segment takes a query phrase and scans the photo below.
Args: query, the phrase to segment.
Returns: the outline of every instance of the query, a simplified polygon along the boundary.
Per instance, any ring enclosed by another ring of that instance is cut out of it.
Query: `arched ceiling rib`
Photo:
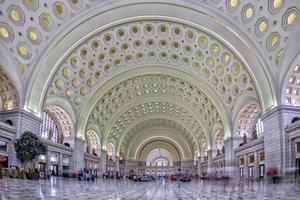
[[[193,28],[182,24],[168,21],[147,21],[141,21],[133,22],[117,26],[99,33],[90,38],[78,47],[66,58],[57,71],[53,78],[47,93],[48,96],[58,95],[59,96],[66,96],[77,111],[79,110],[83,103],[93,92],[97,86],[105,81],[118,71],[133,68],[131,67],[150,63],[168,65],[181,69],[185,69],[202,81],[206,82],[219,96],[223,101],[224,105],[230,110],[239,95],[246,91],[255,92],[255,87],[247,71],[241,62],[230,50],[217,40],[202,31]]]
[[[240,32],[236,30],[232,24],[222,23],[228,19],[218,16],[219,11],[215,12],[205,6],[197,6],[192,3],[183,1],[179,3],[176,1],[152,2],[147,0],[142,2],[134,1],[120,1],[110,4],[108,3],[104,6],[96,6],[100,9],[93,9],[93,11],[85,14],[82,20],[78,20],[63,31],[65,35],[54,40],[56,43],[45,50],[45,53],[37,63],[38,66],[44,66],[42,70],[35,70],[34,74],[38,74],[37,78],[29,83],[32,87],[31,92],[27,95],[26,102],[26,108],[36,113],[40,112],[44,98],[44,93],[36,85],[41,85],[46,88],[49,83],[48,79],[45,75],[54,74],[59,65],[76,46],[98,31],[102,31],[107,28],[121,23],[125,24],[135,20],[139,21],[140,19],[152,21],[154,20],[165,21],[173,20],[189,26],[197,27],[197,30],[205,30],[222,42],[238,55],[251,73],[251,77],[255,77],[254,81],[257,87],[260,87],[259,93],[261,98],[264,103],[263,106],[264,110],[276,104],[276,100],[271,90],[273,90],[273,84],[270,80],[266,71],[263,67],[264,61],[250,42],[246,39],[239,36]],[[119,13],[125,15],[120,18]],[[251,66],[258,66],[253,70]],[[78,103],[81,99],[77,98],[76,100]],[[85,94],[85,88],[81,90]],[[207,24],[210,19],[211,23]],[[261,94],[268,94],[263,96]]]
[[[7,49],[11,49],[13,56],[21,66],[21,71],[25,71],[29,76],[30,66],[35,58],[39,56],[41,51],[51,40],[54,37],[66,27],[76,20],[80,15],[84,16],[85,12],[90,12],[95,7],[102,7],[109,4],[113,4],[115,1],[98,1],[84,0],[80,1],[70,0],[64,2],[58,1],[36,0],[23,0],[21,4],[18,0],[0,1],[2,15],[0,17],[0,37],[7,47]],[[227,17],[229,21],[241,30],[247,35],[251,33],[249,37],[266,55],[266,60],[278,64],[288,39],[299,22],[299,6],[297,0],[291,0],[287,1],[281,0],[267,0],[263,1],[249,0],[245,1],[237,0],[211,0],[209,1],[189,1],[188,4],[197,4],[203,7],[208,7],[213,11]],[[128,4],[133,4],[139,1],[127,1]],[[182,0],[181,4],[186,3]]]

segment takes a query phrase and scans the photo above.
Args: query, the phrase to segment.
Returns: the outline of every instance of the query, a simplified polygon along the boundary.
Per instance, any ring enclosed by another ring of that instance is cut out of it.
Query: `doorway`
[[[0,168],[8,168],[8,157],[6,156],[0,156]]]
[[[264,177],[265,171],[265,165],[263,164],[261,165],[259,165],[259,177],[262,178]]]
[[[51,175],[56,176],[58,176],[58,165],[52,165],[50,166],[51,174]]]
[[[295,172],[297,177],[300,177],[300,158],[297,158],[296,161],[296,167]]]

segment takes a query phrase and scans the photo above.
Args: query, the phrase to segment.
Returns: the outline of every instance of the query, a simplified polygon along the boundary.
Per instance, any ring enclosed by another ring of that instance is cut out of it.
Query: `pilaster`
[[[212,150],[208,150],[207,152],[207,156],[208,160],[207,159],[208,164],[207,168],[207,172],[210,173],[214,172],[214,169],[212,157]]]
[[[116,156],[115,161],[115,170],[116,172],[120,172],[120,167],[119,158],[120,160],[119,156]]]
[[[76,137],[74,139],[74,145],[75,145],[73,153],[73,170],[77,171],[82,168],[84,168],[84,145],[85,141],[83,139]]]
[[[101,152],[100,168],[100,173],[101,177],[105,172],[106,174],[106,163],[107,159],[106,156],[107,158],[107,153],[106,151],[102,149]]]
[[[288,137],[285,129],[288,124],[290,124],[293,118],[299,116],[300,108],[289,106],[278,106],[265,113],[261,118],[264,124],[264,140],[265,158],[266,173],[269,167],[277,167],[280,173],[284,173],[289,166],[289,159],[288,161],[289,150]]]

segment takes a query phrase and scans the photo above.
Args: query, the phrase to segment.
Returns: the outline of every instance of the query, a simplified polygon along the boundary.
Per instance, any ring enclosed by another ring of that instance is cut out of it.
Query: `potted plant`
[[[31,179],[36,177],[36,175],[34,172],[34,167],[39,155],[46,154],[47,150],[47,148],[39,139],[36,135],[30,132],[24,132],[24,133],[19,139],[18,138],[14,144],[15,149],[17,157],[20,161],[26,170],[26,174],[27,178]]]

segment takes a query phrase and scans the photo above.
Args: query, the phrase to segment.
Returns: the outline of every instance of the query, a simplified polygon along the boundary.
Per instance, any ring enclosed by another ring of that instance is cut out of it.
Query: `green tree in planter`
[[[37,160],[38,156],[46,153],[47,152],[47,148],[39,139],[36,135],[30,132],[24,132],[24,133],[19,139],[18,138],[14,144],[15,149],[17,157],[25,166],[25,168],[29,168],[33,170],[35,162]]]

